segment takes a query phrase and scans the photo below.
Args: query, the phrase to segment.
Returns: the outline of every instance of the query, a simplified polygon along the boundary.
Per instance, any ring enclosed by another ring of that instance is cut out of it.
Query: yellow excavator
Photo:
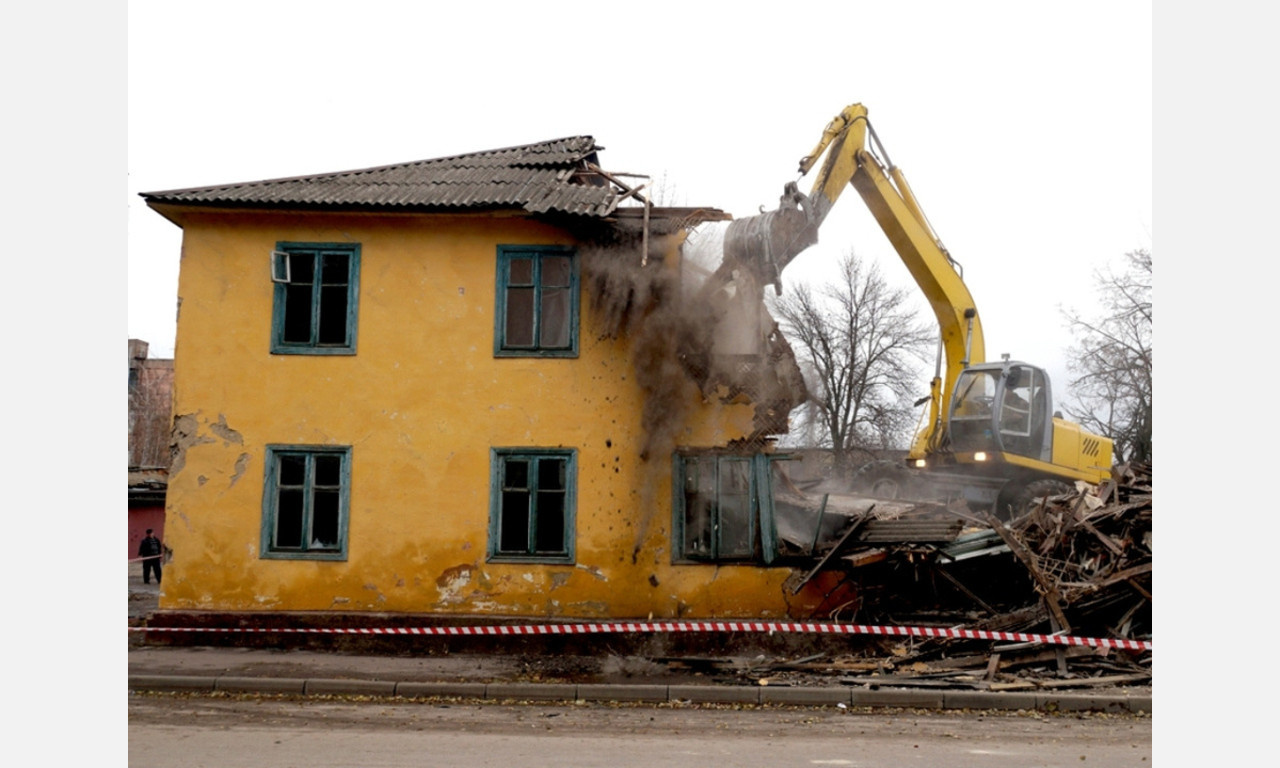
[[[965,499],[971,506],[988,509],[1004,519],[1019,513],[1036,498],[1072,490],[1074,480],[1098,483],[1110,477],[1113,442],[1053,413],[1050,380],[1043,369],[1018,360],[986,361],[981,319],[958,265],[934,232],[899,168],[891,163],[861,104],[849,105],[829,123],[816,147],[799,161],[799,176],[804,177],[826,154],[808,195],[800,191],[796,182],[786,183],[778,209],[732,222],[725,234],[725,261],[751,270],[762,285],[772,283],[780,294],[780,273],[791,260],[816,241],[819,227],[846,187],[856,189],[928,300],[940,327],[939,356],[928,398],[927,418],[913,441],[905,462],[875,462],[858,470],[856,483],[872,496]]]

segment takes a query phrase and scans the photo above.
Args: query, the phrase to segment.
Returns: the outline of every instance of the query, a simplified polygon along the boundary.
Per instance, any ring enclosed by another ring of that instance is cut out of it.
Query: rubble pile
[[[1150,466],[1128,465],[1118,469],[1113,480],[1093,492],[1084,491],[1048,499],[1005,527],[993,525],[1027,569],[1051,615],[1061,612],[1073,631],[1088,630],[1092,636],[1119,638],[1150,637],[1152,570],[1152,503]]]
[[[1151,465],[1130,464],[1115,469],[1112,481],[1096,487],[1081,483],[1075,492],[1043,498],[1025,514],[1008,522],[958,506],[920,505],[895,513],[891,520],[855,516],[838,539],[795,587],[823,574],[835,582],[824,619],[862,624],[917,626],[1147,641],[1151,640],[1152,564]],[[1149,683],[1151,675],[1150,652],[1046,644],[931,638],[922,640],[881,640],[860,657],[792,662],[765,668],[762,674],[826,670],[844,675],[847,684],[942,685],[991,689]],[[949,536],[911,536],[928,524]],[[937,524],[950,519],[950,529]]]

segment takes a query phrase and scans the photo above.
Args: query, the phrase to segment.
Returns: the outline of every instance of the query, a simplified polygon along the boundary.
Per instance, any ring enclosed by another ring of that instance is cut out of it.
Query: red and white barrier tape
[[[1152,642],[1130,640],[927,627],[852,625],[846,624],[767,622],[632,622],[504,626],[333,628],[205,627],[129,627],[130,632],[263,633],[446,636],[556,635],[677,632],[733,632],[804,633],[951,638],[1016,642],[1039,642],[1045,644],[1146,651],[1152,650]]]

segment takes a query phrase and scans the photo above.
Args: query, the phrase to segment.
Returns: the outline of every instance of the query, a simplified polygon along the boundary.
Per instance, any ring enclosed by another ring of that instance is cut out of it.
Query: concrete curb
[[[304,693],[308,695],[362,695],[393,696],[397,695],[397,683],[393,681],[336,679],[307,679],[304,686]]]
[[[306,680],[299,678],[232,677],[217,677],[215,681],[214,690],[221,692],[302,694],[306,692]]]
[[[419,697],[426,698],[441,697],[479,699],[485,699],[487,685],[483,683],[464,683],[460,682],[448,683],[426,682],[398,682],[395,688],[395,695],[402,697]]]
[[[361,695],[387,697],[459,698],[495,701],[675,703],[736,703],[950,710],[971,709],[1152,714],[1152,696],[1141,696],[1035,692],[927,691],[908,689],[868,689],[839,687],[723,686],[640,684],[560,684],[444,682],[401,682],[384,680],[283,678],[141,674],[128,676],[129,691],[269,693],[305,695]]]

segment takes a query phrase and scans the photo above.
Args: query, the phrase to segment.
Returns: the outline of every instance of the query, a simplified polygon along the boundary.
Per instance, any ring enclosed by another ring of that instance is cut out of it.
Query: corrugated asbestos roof
[[[601,149],[590,136],[576,136],[515,147],[365,169],[180,190],[140,193],[148,203],[216,206],[357,208],[390,210],[519,208],[532,213],[558,212],[596,217],[610,214],[621,198],[621,192],[602,177],[589,172],[587,164],[597,165],[596,153]]]

